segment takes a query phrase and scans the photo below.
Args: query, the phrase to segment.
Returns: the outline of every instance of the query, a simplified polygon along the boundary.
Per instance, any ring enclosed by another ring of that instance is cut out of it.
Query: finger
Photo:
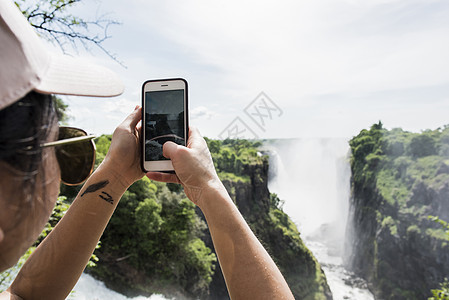
[[[189,129],[189,135],[187,147],[190,148],[198,148],[202,146],[205,141],[201,134],[197,128],[193,126],[190,126]]]
[[[136,127],[137,136],[140,137],[142,136],[142,124],[139,122]]]
[[[171,159],[173,155],[177,150],[178,149],[178,145],[173,142],[169,141],[168,141],[164,143],[163,148],[163,154],[165,158]]]
[[[128,115],[124,121],[123,120],[122,124],[125,128],[129,128],[133,130],[134,130],[141,119],[141,108],[140,106],[136,106],[136,107],[132,113]]]
[[[145,174],[149,179],[162,182],[171,183],[180,183],[180,181],[176,174],[163,173],[159,172],[149,172]]]
[[[141,120],[142,114],[142,108],[140,106],[136,106],[136,109],[132,112],[130,116],[132,116],[130,126],[133,130]]]

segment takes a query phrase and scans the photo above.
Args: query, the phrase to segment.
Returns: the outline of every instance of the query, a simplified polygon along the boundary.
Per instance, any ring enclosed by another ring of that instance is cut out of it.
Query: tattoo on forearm
[[[98,196],[107,202],[111,204],[113,204],[113,199],[111,195],[106,192],[102,191],[102,193]],[[103,196],[104,195],[106,196]]]
[[[97,191],[105,187],[110,183],[108,182],[110,181],[106,180],[91,185],[88,187],[86,189],[81,195],[81,197],[88,193],[92,193]],[[112,204],[114,203],[113,199],[111,195],[104,191],[103,190],[99,196],[99,197],[109,203]]]
[[[81,195],[81,197],[88,193],[92,193],[102,188],[103,188],[109,184],[109,182],[110,181],[107,180],[103,181],[93,184],[86,188],[86,189]]]

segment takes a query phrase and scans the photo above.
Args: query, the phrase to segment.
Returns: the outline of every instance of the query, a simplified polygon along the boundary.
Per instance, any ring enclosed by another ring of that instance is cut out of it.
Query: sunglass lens
[[[93,169],[95,161],[95,143],[91,140],[58,146],[56,148],[56,154],[59,164],[61,172],[61,178],[62,182],[68,185],[77,185],[83,183],[90,175]],[[59,136],[59,140],[82,136],[86,136],[88,134],[80,129],[68,127],[60,127]]]

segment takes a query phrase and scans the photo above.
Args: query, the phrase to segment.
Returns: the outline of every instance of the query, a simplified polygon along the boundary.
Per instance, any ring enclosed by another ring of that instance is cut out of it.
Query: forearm
[[[294,299],[288,286],[279,270],[269,255],[255,236],[230,198],[223,186],[204,193],[201,197],[201,208],[207,220],[213,241],[227,285],[229,293],[232,299]]]
[[[107,166],[101,165],[85,184],[67,212],[54,229],[37,248],[22,268],[10,288],[10,292],[24,299],[64,299],[70,292],[82,273],[121,197],[127,188]]]

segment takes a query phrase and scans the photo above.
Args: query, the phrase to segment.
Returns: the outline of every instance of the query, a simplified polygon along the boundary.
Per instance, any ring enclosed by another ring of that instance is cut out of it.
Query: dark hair
[[[42,151],[41,144],[47,141],[50,131],[57,121],[57,117],[53,101],[51,95],[46,95],[35,92],[31,92],[11,105],[0,111],[0,161],[8,164],[16,170],[23,178],[23,187],[22,192],[25,197],[19,197],[24,203],[20,203],[21,210],[33,206],[32,197],[36,182],[36,177],[42,166]]]

